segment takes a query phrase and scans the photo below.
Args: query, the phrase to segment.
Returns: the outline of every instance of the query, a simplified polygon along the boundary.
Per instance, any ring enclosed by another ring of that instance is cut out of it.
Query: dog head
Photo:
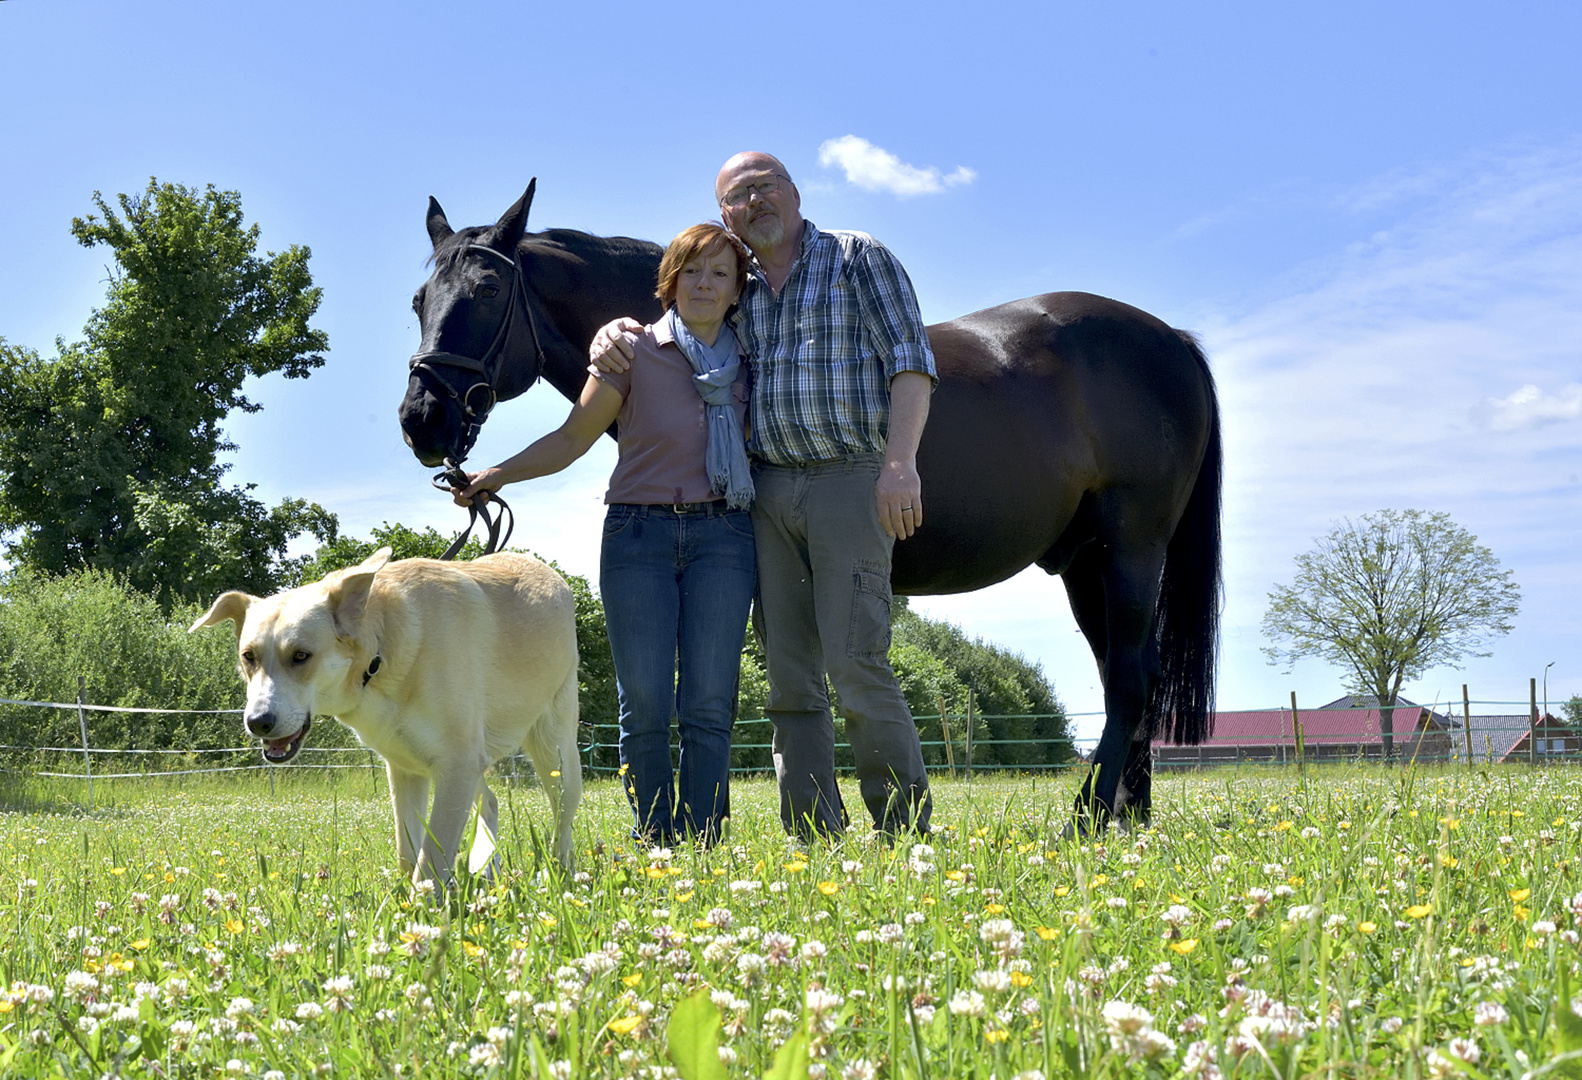
[[[228,621],[235,623],[240,673],[248,687],[243,717],[245,731],[261,740],[264,759],[277,765],[290,761],[299,753],[315,715],[344,713],[353,707],[361,684],[360,667],[354,670],[359,656],[370,651],[359,637],[376,573],[391,559],[391,548],[383,547],[359,565],[330,574],[323,580],[262,599],[234,591],[222,594],[188,632]]]

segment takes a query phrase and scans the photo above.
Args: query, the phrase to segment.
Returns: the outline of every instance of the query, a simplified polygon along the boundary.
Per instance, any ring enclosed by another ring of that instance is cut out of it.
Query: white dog
[[[474,844],[474,863],[487,862],[497,830],[498,806],[483,777],[492,762],[525,747],[552,806],[556,856],[569,868],[572,855],[572,822],[583,789],[576,738],[578,712],[577,655],[574,598],[566,582],[541,561],[504,552],[466,563],[410,559],[391,562],[387,546],[357,566],[332,573],[321,581],[263,599],[235,591],[222,594],[191,630],[234,620],[242,675],[248,686],[243,726],[262,741],[265,760],[283,764],[298,754],[315,714],[334,715],[387,762],[400,864],[417,881],[428,878],[447,884],[472,808],[481,799],[488,848],[481,829]],[[434,787],[432,814],[427,814],[430,781]]]

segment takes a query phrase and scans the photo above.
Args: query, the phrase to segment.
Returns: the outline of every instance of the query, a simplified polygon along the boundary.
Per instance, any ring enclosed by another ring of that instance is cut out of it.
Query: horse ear
[[[536,189],[536,176],[530,182],[522,197],[503,214],[495,226],[491,229],[486,241],[494,249],[508,255],[513,255],[518,243],[525,234],[529,211]]]
[[[449,225],[443,209],[435,198],[431,195],[426,218],[426,226],[433,246],[437,249],[442,242],[453,235],[453,230]]]

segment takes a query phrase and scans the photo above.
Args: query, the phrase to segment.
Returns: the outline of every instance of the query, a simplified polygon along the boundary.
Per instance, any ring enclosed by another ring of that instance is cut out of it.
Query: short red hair
[[[727,245],[735,253],[737,266],[736,282],[738,295],[745,284],[749,256],[745,244],[721,224],[708,222],[689,227],[675,237],[665,251],[658,269],[658,281],[655,295],[667,308],[675,303],[680,273],[684,266],[695,258],[712,255]]]

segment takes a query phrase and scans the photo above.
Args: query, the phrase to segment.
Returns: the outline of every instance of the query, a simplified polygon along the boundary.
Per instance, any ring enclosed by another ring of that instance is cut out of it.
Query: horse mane
[[[570,253],[586,260],[606,259],[613,260],[648,257],[657,261],[663,252],[663,247],[650,241],[621,236],[599,236],[575,229],[553,228],[539,232],[525,234],[521,242],[522,247],[550,247]],[[489,231],[490,226],[471,226],[456,231],[436,246],[426,263],[443,273],[451,271],[469,246]]]

